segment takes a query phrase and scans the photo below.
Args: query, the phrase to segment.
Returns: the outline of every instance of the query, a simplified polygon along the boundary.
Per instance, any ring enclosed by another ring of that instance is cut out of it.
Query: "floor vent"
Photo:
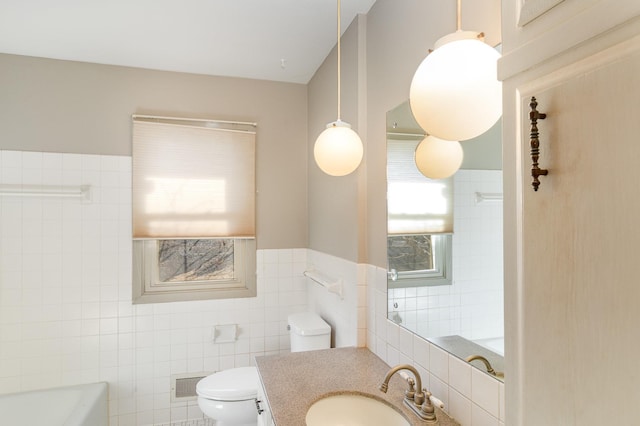
[[[169,423],[156,424],[153,426],[216,426],[214,420],[210,419],[197,419],[195,420],[189,420],[177,421]]]
[[[171,375],[171,402],[177,402],[188,401],[197,399],[196,386],[199,381],[211,373],[187,373],[185,374]]]

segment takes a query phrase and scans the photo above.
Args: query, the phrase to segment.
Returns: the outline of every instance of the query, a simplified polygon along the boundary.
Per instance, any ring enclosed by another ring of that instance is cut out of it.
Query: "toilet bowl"
[[[206,377],[198,382],[196,389],[198,397],[198,404],[204,415],[216,421],[216,426],[256,426],[258,414],[256,404],[257,390],[260,385],[256,367],[240,367],[221,371]]]
[[[254,426],[258,425],[257,390],[261,385],[256,367],[242,367],[220,371],[204,378],[197,383],[196,389],[198,405],[205,416],[214,420],[217,426]],[[291,314],[288,319],[292,352],[325,349],[330,347],[331,327],[315,313],[305,313]]]

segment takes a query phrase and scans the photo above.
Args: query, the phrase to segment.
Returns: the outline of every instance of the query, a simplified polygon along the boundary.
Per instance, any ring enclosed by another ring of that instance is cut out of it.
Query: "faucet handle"
[[[409,387],[405,392],[405,397],[410,400],[413,400],[415,395],[415,381],[413,378],[409,377],[407,380]]]
[[[424,402],[421,407],[422,414],[422,418],[428,421],[436,421],[435,409],[431,401],[432,394],[427,389],[423,389],[424,394],[425,398]]]

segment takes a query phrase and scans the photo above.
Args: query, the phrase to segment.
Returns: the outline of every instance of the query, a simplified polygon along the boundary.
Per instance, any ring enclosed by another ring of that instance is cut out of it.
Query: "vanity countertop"
[[[406,382],[397,373],[391,378],[386,395],[378,389],[390,367],[368,349],[364,348],[338,348],[323,350],[257,357],[256,363],[275,424],[279,426],[300,426],[305,424],[306,412],[313,403],[329,394],[352,393],[365,393],[390,404],[403,413],[412,426],[432,424],[421,420],[409,409],[402,404]],[[460,426],[436,407],[437,425],[444,426]]]

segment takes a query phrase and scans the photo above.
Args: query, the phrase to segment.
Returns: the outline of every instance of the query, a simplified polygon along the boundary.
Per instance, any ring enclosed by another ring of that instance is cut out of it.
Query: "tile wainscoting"
[[[204,420],[196,401],[171,403],[169,382],[172,374],[209,372],[253,364],[253,357],[290,351],[286,320],[290,313],[308,310],[319,312],[333,325],[335,346],[367,346],[390,365],[408,361],[420,369],[426,385],[446,404],[446,410],[465,426],[497,426],[504,423],[503,385],[387,320],[386,270],[369,265],[358,264],[304,248],[257,251],[258,296],[253,298],[138,305],[131,304],[131,157],[9,151],[0,151],[0,183],[14,185],[91,185],[91,202],[68,198],[0,196],[0,394],[98,381],[109,381],[110,426],[177,425]],[[303,272],[312,267],[345,281],[344,300],[304,277]],[[211,337],[214,325],[236,323],[240,331],[236,343],[214,344]]]
[[[2,196],[0,200],[0,393],[10,393],[34,389],[101,381],[109,382],[110,426],[165,425],[204,418],[195,401],[171,403],[170,380],[172,374],[209,372],[252,364],[254,356],[287,352],[290,345],[286,323],[287,314],[307,310],[307,283],[302,273],[306,267],[307,249],[259,250],[257,257],[258,298],[137,305],[131,303],[131,157],[0,151],[0,183],[10,185],[91,186],[91,202],[70,198]],[[215,324],[238,324],[239,336],[235,343],[214,344],[211,338]]]
[[[465,362],[392,322],[387,319],[387,270],[367,264],[367,346],[390,366],[405,363],[415,365],[422,377],[424,386],[428,388],[434,396],[442,400],[448,413],[464,426],[504,426],[504,384],[474,368]]]

